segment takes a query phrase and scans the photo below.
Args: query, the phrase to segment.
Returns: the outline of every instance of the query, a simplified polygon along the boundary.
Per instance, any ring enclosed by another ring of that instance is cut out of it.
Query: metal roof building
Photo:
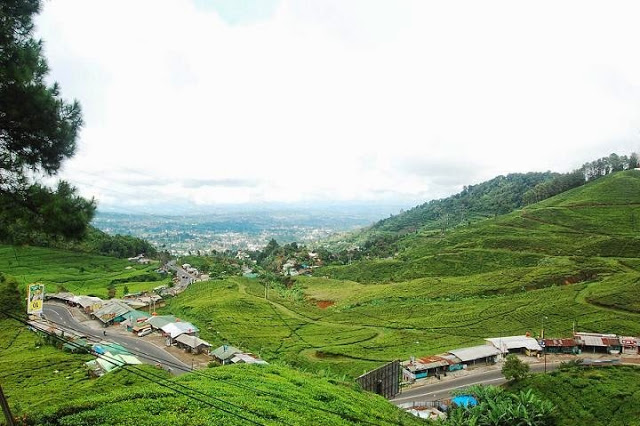
[[[621,340],[614,334],[584,333],[580,332],[575,334],[575,338],[578,344],[582,346],[584,351],[585,350],[589,349],[595,353],[596,352],[619,353],[622,348]]]
[[[461,362],[468,362],[482,360],[487,360],[495,362],[495,358],[502,353],[498,349],[492,346],[488,345],[481,345],[479,346],[450,350],[449,353],[460,359]]]
[[[213,357],[217,359],[224,364],[231,360],[235,354],[242,353],[239,349],[229,345],[223,345],[214,350],[211,354]]]
[[[101,321],[106,324],[123,315],[132,310],[132,308],[122,302],[115,300],[111,300],[105,304],[99,309],[93,312],[93,316]]]
[[[257,357],[252,354],[246,353],[239,353],[235,354],[231,360],[232,363],[237,364],[237,363],[256,364],[265,365],[269,363]]]
[[[529,353],[534,352],[541,352],[542,348],[536,339],[531,337],[522,335],[523,336],[509,336],[494,338],[488,338],[484,340],[488,342],[503,353],[516,352],[525,352]]]
[[[149,318],[146,322],[156,329],[159,329],[171,323],[172,323],[176,322],[177,318],[175,316],[171,315],[165,315],[161,316],[153,316]]]
[[[192,353],[199,353],[202,351],[207,351],[211,348],[211,344],[195,336],[191,336],[186,334],[181,334],[175,339],[178,345],[178,346],[190,351]]]
[[[102,306],[109,302],[104,301],[98,297],[90,296],[73,296],[73,298],[69,301],[85,309],[89,308],[95,311],[99,310]]]
[[[198,328],[189,322],[174,322],[166,325],[160,328],[166,334],[173,339],[177,337],[182,334],[190,334],[198,332]]]

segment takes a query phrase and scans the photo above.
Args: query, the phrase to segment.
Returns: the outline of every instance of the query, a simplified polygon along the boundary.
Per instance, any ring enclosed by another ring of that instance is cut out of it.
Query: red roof
[[[423,364],[428,364],[440,362],[444,361],[450,365],[454,363],[452,361],[441,356],[433,355],[435,356],[431,356],[420,358],[416,361],[418,361]]]
[[[607,346],[620,346],[620,340],[617,338],[603,337],[602,339],[603,343]]]
[[[562,338],[564,339],[544,339],[545,347],[571,347],[576,346],[576,343],[574,339],[566,338]]]

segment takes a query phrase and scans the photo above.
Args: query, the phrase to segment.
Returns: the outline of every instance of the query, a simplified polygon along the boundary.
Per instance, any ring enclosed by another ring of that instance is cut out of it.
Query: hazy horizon
[[[640,148],[640,59],[633,52],[640,33],[635,17],[640,15],[640,3],[629,1],[590,3],[576,1],[524,3],[504,1],[456,1],[441,3],[414,1],[353,1],[249,0],[229,2],[143,0],[102,3],[79,0],[46,1],[36,23],[51,70],[50,80],[59,82],[63,98],[77,98],[83,107],[85,124],[78,141],[77,155],[64,164],[60,176],[78,187],[83,196],[97,198],[101,207],[173,204],[204,205],[268,203],[364,202],[412,205],[453,194],[466,186],[506,173],[551,170],[563,173],[612,152],[627,154]]]

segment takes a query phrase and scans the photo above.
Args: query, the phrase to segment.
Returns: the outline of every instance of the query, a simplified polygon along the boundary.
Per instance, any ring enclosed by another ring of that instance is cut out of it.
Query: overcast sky
[[[53,79],[60,83],[63,96],[81,101],[85,121],[76,156],[66,163],[60,176],[75,184],[84,196],[96,196],[101,208],[165,204],[196,205],[273,202],[337,202],[346,201],[414,204],[458,192],[464,185],[478,183],[504,173],[534,171],[567,171],[587,161],[614,152],[622,154],[640,150],[640,57],[638,53],[640,2],[487,1],[259,0],[47,0],[37,21]]]

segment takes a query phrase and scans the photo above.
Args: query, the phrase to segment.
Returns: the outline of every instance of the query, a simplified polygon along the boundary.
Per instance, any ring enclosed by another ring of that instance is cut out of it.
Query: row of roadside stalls
[[[636,355],[640,353],[639,348],[639,338],[628,336],[618,336],[613,334],[589,333],[579,332],[574,334],[574,338],[550,339],[544,339],[544,349],[546,353],[565,354],[595,353],[616,355],[621,354]]]
[[[88,314],[99,309],[103,305],[104,301],[98,297],[90,296],[77,296],[71,293],[66,292],[57,293],[45,294],[46,300],[55,300],[63,302],[71,306],[76,306],[81,308],[84,312]]]
[[[401,363],[403,370],[403,381],[409,382],[428,377],[440,377],[440,375],[445,375],[449,372],[465,369],[469,366],[472,366],[480,364],[485,365],[495,364],[501,354],[500,350],[490,345],[481,345],[477,346],[452,350],[445,354],[421,358],[417,360],[413,359],[407,362]]]
[[[483,345],[452,350],[444,354],[421,358],[403,362],[403,381],[412,382],[418,379],[429,377],[439,377],[453,371],[465,369],[470,366],[495,364],[503,356],[510,353],[521,353],[531,356],[536,356],[544,350],[535,339],[527,336],[509,336],[505,337],[485,339],[487,343]]]
[[[428,377],[437,377],[448,372],[465,369],[469,366],[494,364],[502,357],[508,354],[521,354],[529,356],[538,356],[544,353],[563,354],[597,353],[610,354],[631,354],[635,355],[640,353],[640,338],[624,336],[620,337],[613,334],[588,333],[578,332],[572,338],[544,339],[539,341],[529,336],[511,336],[485,339],[487,344],[483,345],[452,350],[444,354],[420,358],[402,362],[403,372],[403,380],[409,382]]]
[[[580,348],[580,352],[591,353],[597,353],[618,354],[623,353],[623,347],[625,348],[624,353],[631,353],[638,354],[638,346],[637,339],[632,337],[619,337],[614,334],[584,333],[575,333],[574,336],[576,343]]]

